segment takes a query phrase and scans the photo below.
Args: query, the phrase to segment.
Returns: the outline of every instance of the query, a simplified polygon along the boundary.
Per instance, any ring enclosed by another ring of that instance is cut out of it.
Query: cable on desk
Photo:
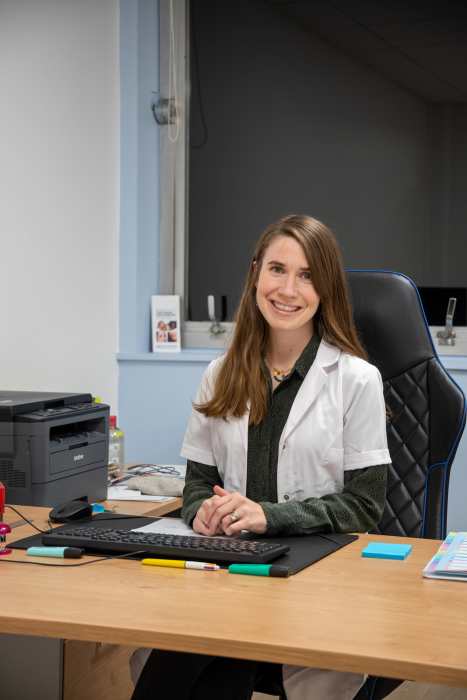
[[[135,555],[146,554],[145,550],[133,552],[115,556],[108,556],[93,560],[74,564],[67,564],[66,567],[77,567],[100,562],[106,560],[123,558]],[[41,534],[50,534],[53,529],[53,525],[50,520],[48,520],[49,530],[44,530],[38,527],[30,520],[14,507],[10,505],[5,504],[5,508],[9,508],[13,511],[23,520]],[[41,566],[62,567],[66,565],[41,562],[37,562],[7,559],[0,558],[0,562],[7,562],[21,564],[37,565]],[[145,516],[115,514],[111,517],[105,518],[97,518],[96,522],[125,519],[140,519]],[[66,523],[72,525],[75,523]]]
[[[49,530],[44,530],[37,527],[32,521],[27,518],[19,511],[11,505],[5,504],[5,508],[9,508],[12,510],[27,523],[33,527],[37,531],[43,534],[50,534],[53,528],[53,524],[51,522],[49,518],[48,522],[49,526]],[[113,514],[112,517],[95,518],[95,522],[100,522],[105,521],[125,519],[140,519],[146,517],[150,517],[152,516],[136,515]],[[68,522],[70,523],[64,523],[72,525],[77,523]]]
[[[8,563],[21,564],[45,566],[63,568],[70,568],[83,566],[113,559],[117,559],[147,554],[146,550],[142,550],[134,552],[126,553],[121,555],[100,557],[100,558],[89,561],[73,564],[58,564],[42,562],[19,560],[4,558],[0,558],[0,563]]]
[[[342,542],[338,540],[334,539],[334,538],[327,534],[326,535],[321,533],[314,533],[317,535],[322,538],[335,544],[342,545]],[[358,535],[356,535],[357,540],[358,539]]]
[[[48,534],[50,533],[52,528],[50,526],[49,530],[44,530],[39,528],[30,520],[24,516],[24,515],[11,505],[5,504],[5,508],[8,508],[12,510],[27,523],[32,526],[35,530],[43,534]],[[49,522],[50,525],[50,519],[48,522]]]

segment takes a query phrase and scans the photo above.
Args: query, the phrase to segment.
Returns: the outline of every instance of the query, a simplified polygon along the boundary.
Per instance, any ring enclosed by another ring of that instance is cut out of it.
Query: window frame
[[[211,322],[188,321],[188,268],[189,228],[188,224],[189,182],[190,70],[190,31],[189,0],[159,0],[159,95],[163,98],[169,96],[169,81],[172,23],[175,48],[176,63],[175,75],[177,87],[175,96],[178,122],[178,134],[176,142],[172,143],[169,137],[169,125],[161,125],[159,131],[159,143],[160,181],[159,185],[160,203],[159,229],[160,233],[159,266],[159,293],[164,294],[175,294],[181,297],[182,329],[182,347],[224,348],[234,328],[233,322],[221,323],[224,333],[215,335],[210,332]],[[171,24],[171,11],[174,18]]]

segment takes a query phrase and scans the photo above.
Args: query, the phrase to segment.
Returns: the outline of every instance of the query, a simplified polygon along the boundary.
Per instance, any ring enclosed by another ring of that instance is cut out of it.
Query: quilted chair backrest
[[[366,270],[348,270],[347,275],[356,325],[361,340],[369,356],[369,361],[378,367],[382,376],[388,413],[387,435],[392,462],[388,478],[387,504],[377,531],[385,534],[415,537],[444,538],[446,529],[447,501],[450,470],[465,423],[465,399],[461,390],[443,368],[436,354],[416,286],[407,276],[395,272]]]

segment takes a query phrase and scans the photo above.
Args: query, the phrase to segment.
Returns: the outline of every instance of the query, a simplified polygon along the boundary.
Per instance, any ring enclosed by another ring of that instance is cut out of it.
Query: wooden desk
[[[11,633],[188,651],[368,673],[457,686],[467,686],[467,586],[459,582],[435,581],[421,578],[421,570],[438,547],[438,541],[379,537],[362,535],[359,540],[289,579],[276,579],[230,575],[227,571],[209,572],[144,567],[133,561],[111,561],[66,571],[55,568],[17,566],[1,563],[2,601],[0,608],[0,630]],[[366,559],[360,556],[361,548],[371,539],[411,542],[413,553],[404,562]],[[18,552],[13,557],[24,558],[24,553]]]

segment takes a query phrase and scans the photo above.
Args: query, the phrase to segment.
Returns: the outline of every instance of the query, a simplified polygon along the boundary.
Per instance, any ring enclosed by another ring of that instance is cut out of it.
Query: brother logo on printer
[[[73,458],[75,462],[84,459],[84,454],[77,454],[79,455],[75,455]]]

